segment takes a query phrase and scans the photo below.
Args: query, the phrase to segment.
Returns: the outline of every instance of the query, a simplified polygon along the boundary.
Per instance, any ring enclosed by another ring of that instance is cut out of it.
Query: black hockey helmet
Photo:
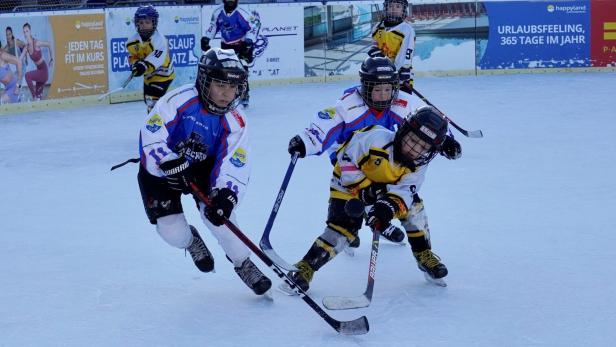
[[[383,18],[387,24],[392,25],[396,25],[402,22],[408,14],[408,10],[409,4],[407,0],[384,0],[383,7]],[[388,13],[389,6],[394,3],[402,5],[403,7],[402,13],[396,14]]]
[[[439,152],[448,131],[448,120],[439,112],[431,106],[422,106],[404,120],[396,132],[394,140],[394,160],[402,165],[413,169],[420,166],[428,164],[436,155]]]
[[[238,5],[238,0],[223,0],[224,8],[224,9],[226,13],[230,13],[236,9]]]
[[[399,76],[394,64],[387,58],[383,57],[367,57],[362,64],[359,73],[361,84],[361,89],[360,94],[365,103],[369,106],[380,111],[390,107],[393,101],[397,97],[399,88]],[[384,84],[390,84],[392,87],[392,92],[389,100],[381,101],[373,101],[372,92],[376,85],[382,85]]]
[[[158,21],[159,17],[159,14],[155,8],[151,5],[143,5],[138,7],[134,15],[134,24],[136,29],[143,41],[148,40],[157,28]],[[151,19],[153,24],[152,29],[143,30],[139,28],[138,21],[141,19]]]
[[[235,108],[246,89],[247,81],[247,73],[237,56],[233,50],[226,50],[216,47],[210,49],[201,56],[198,66],[198,71],[195,85],[199,94],[201,103],[211,112],[215,114],[222,115]],[[210,88],[213,81],[220,83],[225,83],[237,86],[235,98],[227,106],[223,107],[217,105],[210,97]]]

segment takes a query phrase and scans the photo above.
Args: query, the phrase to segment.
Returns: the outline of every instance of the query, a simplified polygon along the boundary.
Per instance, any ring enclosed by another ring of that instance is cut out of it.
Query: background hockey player
[[[372,37],[374,42],[368,53],[369,56],[385,56],[393,61],[399,73],[402,90],[411,93],[414,76],[412,66],[412,61],[416,38],[414,29],[406,19],[408,12],[409,4],[407,0],[385,0],[383,4],[383,20],[372,30]]]
[[[308,155],[319,155],[324,152],[328,153],[330,159],[333,165],[337,161],[336,150],[351,136],[353,132],[371,125],[380,125],[390,130],[394,130],[412,110],[411,105],[411,96],[404,92],[399,91],[399,78],[395,66],[389,59],[382,57],[367,57],[362,64],[359,73],[361,84],[359,88],[348,89],[345,95],[337,101],[336,106],[319,112],[308,128],[290,140],[288,148],[290,155],[297,151],[301,157]],[[460,144],[448,135],[442,147],[440,152],[449,159],[456,159],[455,153],[461,153]],[[389,225],[383,229],[382,236],[393,242],[402,242],[405,236],[404,232],[394,225]],[[359,247],[359,238],[355,237],[350,247]]]
[[[241,60],[245,61],[244,66],[248,72],[248,65],[253,62],[254,45],[261,25],[259,17],[254,11],[251,13],[243,9],[238,7],[238,0],[224,0],[223,5],[215,9],[212,15],[210,23],[204,35],[201,39],[201,48],[204,52],[210,49],[210,42],[219,31],[221,38],[221,48],[226,49],[233,49]],[[243,106],[247,107],[249,103],[249,87],[247,83],[247,89],[241,100]]]
[[[217,239],[240,277],[257,295],[264,294],[271,286],[271,281],[249,260],[249,249],[223,225],[226,218],[236,223],[234,210],[244,194],[249,179],[251,158],[248,143],[245,116],[236,106],[245,88],[246,72],[233,51],[213,48],[201,57],[195,85],[185,85],[172,91],[158,101],[140,132],[140,158],[141,162],[138,179],[147,216],[162,238],[171,246],[188,250],[198,268],[205,273],[214,269],[214,260],[194,226],[189,226],[182,211],[181,196],[191,192],[190,183],[194,182],[204,192],[209,192],[212,205],[207,207],[201,202],[197,202],[203,221]]]
[[[351,214],[346,206],[351,199],[355,205],[359,201],[372,206],[367,215],[367,224],[374,230],[382,231],[394,218],[400,218],[403,222],[413,254],[421,271],[425,272],[431,280],[443,283],[442,279],[448,272],[446,267],[431,250],[428,226],[422,203],[417,194],[424,180],[428,163],[436,156],[445,140],[448,125],[446,119],[431,107],[425,105],[409,118],[405,119],[396,132],[377,126],[371,126],[357,132],[337,151],[337,159],[330,186],[330,196],[328,214],[325,230],[314,242],[306,254],[296,265],[299,271],[289,274],[298,286],[307,290],[315,272],[345,248],[355,239],[364,219],[362,215]]]
[[[147,106],[148,113],[153,107],[157,100],[165,94],[175,77],[174,67],[170,56],[167,39],[157,30],[159,15],[156,9],[150,5],[145,6],[140,6],[136,11],[134,17],[135,26],[137,33],[127,40],[126,45],[129,56],[129,62],[131,65],[131,72],[134,77],[138,77],[143,76],[144,86],[143,88],[144,100]]]

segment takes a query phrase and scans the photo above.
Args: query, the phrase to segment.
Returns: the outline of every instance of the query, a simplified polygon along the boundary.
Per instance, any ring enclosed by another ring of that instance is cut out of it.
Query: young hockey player
[[[169,52],[167,39],[163,35],[157,31],[157,27],[159,15],[156,9],[151,5],[145,5],[138,8],[134,15],[134,22],[137,33],[127,40],[126,46],[129,56],[129,62],[131,65],[131,72],[134,77],[144,76],[144,85],[143,89],[144,99],[149,113],[158,99],[164,95],[175,78],[175,74],[174,67]]]
[[[246,285],[258,295],[264,294],[271,286],[271,281],[249,260],[249,249],[223,225],[226,218],[236,223],[234,210],[244,194],[249,180],[251,159],[247,136],[245,116],[236,106],[246,86],[246,72],[233,51],[213,48],[201,57],[195,84],[180,87],[162,97],[155,105],[140,133],[140,166],[138,180],[147,216],[161,237],[171,246],[188,250],[197,266],[203,272],[213,271],[215,261],[194,226],[188,225],[183,212],[180,196],[191,192],[190,183],[194,183],[204,192],[209,192],[211,206],[197,202],[204,223],[216,238],[235,268],[236,272]]]
[[[411,94],[414,76],[412,66],[412,60],[415,43],[415,32],[410,23],[405,20],[408,13],[408,9],[409,5],[407,0],[385,0],[383,4],[383,20],[372,30],[372,37],[374,41],[368,52],[368,56],[385,56],[393,61],[400,76],[401,89]]]
[[[359,72],[361,84],[359,88],[351,88],[342,98],[337,101],[336,106],[319,112],[308,128],[290,140],[288,148],[290,155],[298,151],[300,158],[309,155],[319,155],[324,152],[328,153],[330,159],[333,165],[337,162],[336,151],[355,131],[371,125],[380,125],[390,130],[394,130],[412,110],[411,105],[411,96],[404,92],[399,92],[399,78],[395,66],[389,59],[382,57],[367,57],[362,64]],[[442,147],[442,154],[449,159],[455,159],[460,156],[461,151],[459,143],[448,135]],[[390,225],[382,230],[382,235],[390,241],[398,243],[404,241],[405,233],[394,225]],[[350,247],[359,247],[359,238],[355,237]]]
[[[204,52],[210,49],[210,42],[219,31],[221,38],[221,48],[226,49],[233,49],[241,60],[245,62],[244,67],[248,72],[248,65],[252,63],[253,59],[254,45],[261,25],[259,17],[256,12],[250,12],[238,7],[238,0],[224,0],[223,5],[215,9],[212,15],[209,27],[206,29],[205,34],[201,39],[201,48]],[[242,97],[241,102],[244,107],[248,107],[249,103],[249,87],[247,83],[247,88],[245,93]]]
[[[374,230],[381,231],[395,218],[401,219],[418,266],[432,281],[444,283],[442,279],[448,272],[446,267],[431,250],[428,226],[422,203],[417,194],[424,180],[427,166],[440,150],[446,138],[448,123],[444,117],[430,106],[425,106],[420,108],[411,116],[403,121],[396,132],[377,126],[370,126],[353,134],[351,138],[337,151],[337,159],[330,186],[330,196],[328,214],[325,230],[314,242],[306,254],[296,265],[299,271],[289,274],[297,285],[307,291],[315,272],[321,268],[354,240],[363,222],[363,215],[349,214],[347,205],[351,199],[356,206],[358,202],[372,206],[367,215],[367,224]]]

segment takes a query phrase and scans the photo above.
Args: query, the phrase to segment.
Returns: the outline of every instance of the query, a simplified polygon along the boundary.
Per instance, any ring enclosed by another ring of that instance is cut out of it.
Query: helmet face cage
[[[159,15],[156,9],[151,5],[147,5],[145,6],[140,6],[136,11],[134,17],[134,24],[137,31],[142,39],[142,40],[146,40],[150,38],[152,34],[156,31]],[[152,19],[152,29],[139,29],[138,21],[142,19]]]
[[[366,105],[380,111],[390,107],[393,101],[397,98],[399,87],[399,76],[393,63],[388,58],[382,57],[368,57],[363,62],[359,72],[361,84],[361,89],[360,94]],[[387,100],[379,101],[373,100],[373,89],[379,85],[391,85],[392,91],[390,96]]]
[[[391,106],[392,102],[396,99],[399,91],[399,85],[398,78],[394,78],[391,82],[383,82],[368,80],[362,80],[361,91],[361,95],[364,101],[368,106],[377,110],[381,111]],[[373,100],[372,95],[374,88],[378,85],[391,85],[392,89],[391,95],[389,99],[381,101],[377,101]]]
[[[199,63],[196,85],[202,104],[211,112],[215,114],[223,115],[238,106],[241,96],[245,93],[247,86],[247,74],[234,52],[231,50],[224,50],[217,48],[213,48],[203,55]],[[234,99],[228,105],[224,106],[217,105],[211,96],[212,82],[216,83],[232,85],[237,87]]]
[[[427,165],[436,155],[440,149],[446,135],[448,127],[448,123],[446,119],[432,107],[425,106],[420,108],[412,115],[404,121],[396,133],[394,141],[394,159],[404,166],[414,169],[420,166]]]
[[[383,4],[383,18],[386,22],[391,23],[400,23],[404,20],[407,15],[408,5],[408,0],[385,0]],[[397,14],[393,14],[389,13],[389,7],[391,3],[396,3],[402,5],[403,9],[401,13]]]

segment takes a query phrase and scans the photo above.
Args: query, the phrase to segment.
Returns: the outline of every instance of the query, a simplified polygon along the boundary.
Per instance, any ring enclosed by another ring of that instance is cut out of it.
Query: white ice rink
[[[366,336],[340,336],[301,300],[275,292],[273,303],[255,296],[239,279],[211,234],[205,229],[188,196],[184,201],[189,221],[197,226],[216,258],[216,273],[201,274],[183,252],[166,245],[146,219],[136,181],[137,165],[132,164],[110,173],[110,166],[137,155],[137,135],[145,114],[141,102],[0,117],[0,346],[485,346],[613,346],[616,336],[616,73],[591,73],[440,78],[420,78],[415,85],[434,103],[466,129],[483,129],[485,139],[467,139],[454,131],[463,148],[463,157],[456,162],[437,157],[432,164],[422,191],[431,226],[433,248],[450,270],[447,289],[428,285],[415,264],[408,245],[401,247],[381,241],[372,306],[356,311],[328,311],[336,319],[351,319],[367,314],[371,330]],[[258,243],[289,161],[287,140],[308,124],[315,111],[332,104],[349,82],[253,88],[249,112],[254,165],[251,185],[239,211],[240,229]],[[298,261],[324,226],[331,168],[326,157],[300,158],[271,235],[272,245],[290,262]],[[319,303],[324,295],[359,295],[364,291],[367,277],[369,234],[364,228],[362,245],[353,258],[341,254],[315,275],[310,294]],[[278,285],[281,281],[254,256],[253,260]]]

